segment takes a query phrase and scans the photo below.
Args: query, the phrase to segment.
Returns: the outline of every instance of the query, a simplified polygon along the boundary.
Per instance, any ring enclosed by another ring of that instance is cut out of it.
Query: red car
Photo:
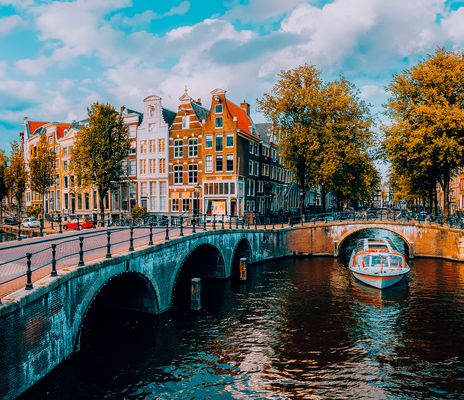
[[[65,223],[63,226],[64,231],[65,230],[79,230],[83,229],[92,228],[94,227],[94,221],[85,219],[79,220],[79,225],[77,219]]]

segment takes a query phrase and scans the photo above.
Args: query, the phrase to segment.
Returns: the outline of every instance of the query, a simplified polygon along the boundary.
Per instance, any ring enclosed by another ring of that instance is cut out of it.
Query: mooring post
[[[247,258],[243,258],[245,257],[241,258],[240,259],[239,269],[240,281],[246,281],[247,279]]]
[[[62,226],[62,219],[61,215],[58,216],[59,228],[59,232],[60,234],[63,233]]]
[[[169,221],[167,221],[166,224],[166,229],[165,240],[168,241],[169,239]]]
[[[56,244],[52,244],[51,246],[52,252],[52,268],[51,275],[52,277],[56,277],[57,276],[56,263]]]
[[[197,311],[201,310],[201,279],[199,278],[192,278],[191,283],[191,309],[195,311]]]
[[[184,217],[180,216],[180,222],[179,220],[180,226],[180,236],[184,236],[183,229],[183,218]]]
[[[26,253],[27,261],[27,274],[26,272],[27,277],[27,281],[25,289],[27,290],[31,290],[33,289],[32,278],[31,261],[32,253]]]
[[[196,233],[196,218],[193,218],[192,223],[192,233]]]
[[[40,220],[40,235],[41,237],[44,236],[43,230],[44,228],[44,218],[42,215],[42,218]]]
[[[204,214],[203,217],[203,231],[206,231],[207,230],[206,223],[206,214]]]
[[[213,223],[212,221],[213,230],[216,230],[216,216],[214,213],[213,218]]]
[[[153,245],[153,224],[154,223],[150,222],[149,231],[149,240],[148,245],[151,246]]]
[[[224,230],[224,219],[225,217],[223,213],[221,223],[221,229]]]
[[[84,254],[83,245],[84,237],[80,236],[79,239],[79,261],[78,266],[84,266]]]
[[[129,249],[127,250],[132,251],[134,251],[134,244],[133,235],[134,227],[132,226],[130,226],[130,240]]]

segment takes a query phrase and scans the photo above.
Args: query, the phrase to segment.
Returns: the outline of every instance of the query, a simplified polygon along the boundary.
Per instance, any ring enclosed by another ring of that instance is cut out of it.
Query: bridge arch
[[[226,264],[224,255],[218,247],[208,242],[197,244],[181,261],[176,268],[170,287],[170,304],[172,305],[175,297],[181,290],[184,295],[186,291],[190,292],[190,279],[194,277],[205,278],[227,278]]]
[[[237,277],[239,273],[239,266],[240,258],[244,257],[247,258],[248,262],[252,262],[253,256],[252,249],[251,245],[249,241],[246,237],[242,237],[237,243],[233,251],[231,260],[230,271],[229,275],[233,277]]]
[[[110,276],[102,282],[98,280],[87,293],[76,312],[76,316],[73,326],[73,341],[74,351],[79,351],[81,342],[83,327],[93,306],[98,305],[102,305],[127,310],[155,314],[159,314],[159,295],[152,281],[145,275],[139,272],[133,271],[122,271]]]
[[[388,225],[380,224],[369,224],[368,226],[364,225],[351,228],[351,227],[345,232],[342,234],[338,240],[334,242],[334,256],[338,257],[345,244],[347,239],[357,233],[366,230],[376,229],[388,231],[393,233],[400,237],[406,245],[407,255],[412,258],[414,254],[413,242],[408,238],[402,230],[392,227]]]

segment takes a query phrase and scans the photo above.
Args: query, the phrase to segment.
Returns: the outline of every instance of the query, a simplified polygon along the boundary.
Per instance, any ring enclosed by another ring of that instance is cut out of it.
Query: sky
[[[8,149],[10,140],[17,139],[24,116],[36,120],[68,122],[85,118],[87,106],[96,101],[110,102],[118,108],[122,105],[141,111],[143,98],[152,93],[161,96],[166,107],[175,111],[186,84],[192,97],[203,99],[203,103],[209,106],[212,89],[226,88],[228,98],[238,103],[245,99],[250,103],[254,122],[264,122],[264,117],[257,112],[256,99],[272,88],[280,71],[306,63],[315,65],[327,81],[343,75],[358,87],[363,97],[379,115],[388,96],[385,89],[393,74],[411,66],[439,47],[461,50],[464,44],[464,1],[424,0],[135,0],[84,0],[62,1],[36,0],[0,0],[0,148]]]

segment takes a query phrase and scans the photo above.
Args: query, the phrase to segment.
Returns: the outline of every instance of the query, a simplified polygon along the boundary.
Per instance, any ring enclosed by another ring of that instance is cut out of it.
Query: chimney
[[[241,108],[246,112],[249,117],[250,114],[250,104],[248,103],[244,100],[240,105]]]
[[[198,98],[195,102],[199,105],[201,106],[202,105],[201,98]]]

